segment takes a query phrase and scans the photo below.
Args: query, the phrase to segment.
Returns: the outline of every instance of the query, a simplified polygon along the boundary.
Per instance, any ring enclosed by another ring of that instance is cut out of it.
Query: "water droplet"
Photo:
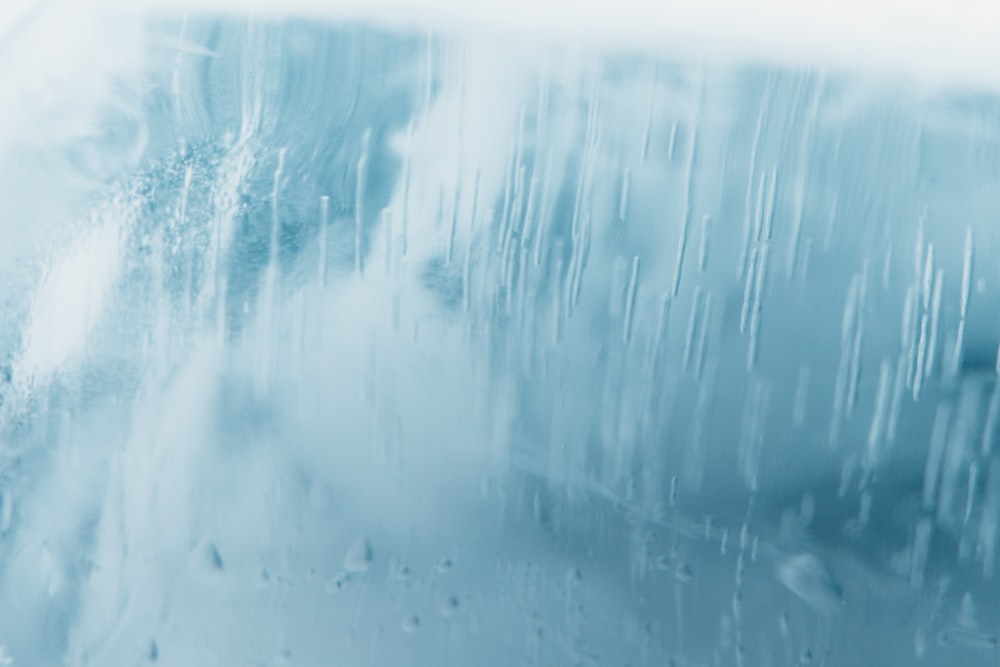
[[[352,579],[351,574],[346,572],[341,572],[336,575],[325,584],[324,588],[324,592],[330,595],[332,595],[340,592],[347,588]]]
[[[844,601],[841,587],[821,561],[813,554],[801,553],[786,558],[778,565],[777,574],[780,581],[792,592],[815,609],[829,613],[841,606]]]
[[[343,562],[344,570],[348,573],[365,573],[370,567],[374,556],[372,546],[365,537],[358,537],[347,551],[344,557]]]
[[[677,566],[675,572],[675,576],[678,581],[682,583],[687,583],[693,580],[694,576],[694,573],[691,567],[688,563],[682,561]]]
[[[415,614],[409,616],[402,621],[402,628],[404,632],[410,633],[414,633],[420,628],[420,618]]]

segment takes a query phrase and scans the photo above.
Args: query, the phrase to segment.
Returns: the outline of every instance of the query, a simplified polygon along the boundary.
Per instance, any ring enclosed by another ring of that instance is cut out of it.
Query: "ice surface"
[[[767,1],[756,18],[790,22],[770,33],[753,24],[701,23],[715,4],[667,11],[692,33],[664,48],[649,41],[663,24],[640,2],[591,41],[603,14],[587,8],[561,28],[552,17],[490,28],[491,4],[468,27],[392,2],[247,13],[225,2],[200,11],[154,2],[148,10],[72,2],[11,4],[0,16],[0,223],[0,342],[0,665],[72,665],[992,665],[997,663],[1000,385],[1000,262],[1000,103],[984,14],[943,14],[929,4],[902,16],[890,1],[850,7],[880,18],[878,40],[833,9],[810,16]],[[821,41],[849,34],[872,53],[871,63]],[[743,48],[718,46],[734,34]]]

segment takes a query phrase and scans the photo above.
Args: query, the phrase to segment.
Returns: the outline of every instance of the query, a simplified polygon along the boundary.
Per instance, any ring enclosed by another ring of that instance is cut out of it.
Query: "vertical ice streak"
[[[689,317],[688,325],[684,343],[683,354],[683,368],[685,372],[690,371],[691,361],[695,352],[695,348],[699,326],[702,321],[702,313],[704,306],[705,299],[703,289],[699,286],[695,286],[691,311]]]
[[[328,195],[324,195],[320,197],[320,213],[318,243],[317,278],[317,282],[320,289],[325,288],[326,283],[328,256],[328,245],[329,209],[330,199]]]
[[[985,494],[978,534],[978,548],[984,576],[991,577],[996,566],[998,529],[1000,525],[1000,459],[991,456],[988,470]]]
[[[699,273],[705,273],[707,268],[709,253],[711,233],[711,216],[705,215],[702,219],[701,232],[698,259],[698,269]]]
[[[745,403],[741,426],[742,430],[739,452],[739,461],[743,480],[751,491],[756,491],[761,483],[759,478],[762,449],[765,443],[764,439],[767,414],[770,400],[771,390],[766,384],[758,382],[753,385]]]
[[[752,194],[757,176],[757,166],[758,152],[765,121],[767,117],[769,105],[770,78],[765,89],[758,114],[750,151],[746,191],[743,209],[743,240],[739,264],[739,277],[744,279],[747,274],[748,262],[754,246],[754,239],[751,233],[754,227],[753,204]]]
[[[259,396],[263,396],[269,388],[273,369],[272,345],[276,332],[278,301],[281,289],[280,260],[282,225],[279,200],[287,151],[283,146],[278,152],[277,165],[273,175],[273,183],[270,198],[270,206],[271,218],[267,249],[268,257],[258,299],[258,328],[256,343],[256,363],[254,375],[254,391]]]
[[[800,142],[797,160],[799,173],[793,188],[793,212],[792,229],[788,249],[788,257],[786,267],[786,281],[792,282],[800,259],[801,245],[805,212],[805,202],[808,179],[810,172],[809,152],[812,148],[812,143],[818,119],[823,90],[823,82],[821,81],[815,85]]]
[[[972,285],[974,245],[973,229],[969,226],[966,230],[963,254],[962,277],[959,307],[959,321],[953,349],[949,352],[951,363],[947,373],[952,377],[958,376],[961,367],[967,326],[967,318]]]
[[[623,172],[622,177],[622,186],[619,201],[618,217],[621,222],[625,222],[627,218],[628,208],[628,202],[631,174],[630,169],[626,167]]]
[[[357,163],[357,171],[355,192],[354,215],[355,226],[354,233],[354,262],[355,270],[360,276],[363,272],[363,242],[364,220],[364,203],[366,192],[366,184],[369,156],[369,148],[371,132],[370,128],[365,130],[362,140],[362,154]]]
[[[887,359],[883,359],[880,364],[877,388],[875,396],[875,405],[868,434],[864,465],[866,478],[876,470],[881,461],[883,443],[886,436],[888,414],[890,407],[890,390],[893,373],[891,362]]]
[[[654,66],[649,87],[648,107],[641,142],[641,162],[646,163],[648,157],[653,125],[655,94],[657,87],[657,72]]]
[[[705,298],[702,316],[702,320],[699,328],[697,341],[694,354],[695,364],[693,371],[696,379],[701,379],[706,357],[708,353],[708,339],[713,323],[713,319],[716,305],[715,300],[715,293],[709,292]]]
[[[639,274],[640,260],[638,255],[633,258],[630,275],[627,288],[624,323],[623,327],[622,342],[626,344],[631,340],[632,327],[636,297],[639,287]]]
[[[678,244],[671,289],[672,295],[676,298],[679,292],[681,279],[687,247],[692,215],[693,199],[693,193],[698,145],[698,117],[696,113],[692,120],[692,126],[684,175],[684,197],[681,221],[681,229]]]

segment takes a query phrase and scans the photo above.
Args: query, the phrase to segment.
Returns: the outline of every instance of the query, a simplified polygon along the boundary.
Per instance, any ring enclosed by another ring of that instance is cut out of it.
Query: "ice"
[[[0,12],[0,203],[0,664],[35,665],[747,665],[990,665],[998,661],[997,546],[1000,521],[1000,462],[994,445],[1000,416],[1000,268],[990,259],[1000,245],[1000,56],[985,3],[847,2],[808,10],[790,2],[485,3],[476,11],[444,1],[268,2],[6,2]]]

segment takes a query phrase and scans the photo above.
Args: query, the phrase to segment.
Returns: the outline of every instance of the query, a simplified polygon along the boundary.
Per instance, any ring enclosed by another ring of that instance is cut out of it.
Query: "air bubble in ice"
[[[800,553],[785,558],[777,567],[777,577],[794,594],[818,611],[830,612],[840,607],[843,603],[843,594],[840,585],[822,562],[814,554]]]
[[[405,618],[402,622],[402,628],[404,632],[410,633],[414,633],[420,628],[420,618],[415,613]]]
[[[394,560],[390,561],[389,569],[390,577],[398,581],[405,582],[409,577],[411,573],[410,567],[407,565]]]
[[[343,560],[343,568],[348,573],[364,573],[370,568],[374,556],[372,547],[368,540],[363,537],[358,537],[353,543],[347,551]]]
[[[675,572],[675,576],[678,581],[682,583],[687,583],[693,580],[694,576],[693,570],[689,564],[685,562],[680,562],[677,566]]]
[[[447,557],[443,557],[438,560],[435,566],[435,571],[439,574],[444,574],[448,573],[451,569],[453,564],[451,559]]]
[[[208,540],[202,540],[195,548],[192,552],[190,560],[191,569],[197,578],[204,580],[209,580],[217,577],[224,571],[224,562],[220,552],[214,543]]]
[[[453,595],[448,595],[442,603],[439,612],[443,618],[452,618],[457,612],[460,604],[458,598]]]
[[[989,633],[969,628],[958,626],[953,626],[939,635],[938,640],[940,644],[945,646],[953,644],[967,648],[974,649],[992,650],[997,648],[998,644],[997,637]]]
[[[352,579],[351,574],[347,572],[341,572],[336,575],[325,584],[324,589],[325,593],[332,595],[342,591],[348,587]]]

